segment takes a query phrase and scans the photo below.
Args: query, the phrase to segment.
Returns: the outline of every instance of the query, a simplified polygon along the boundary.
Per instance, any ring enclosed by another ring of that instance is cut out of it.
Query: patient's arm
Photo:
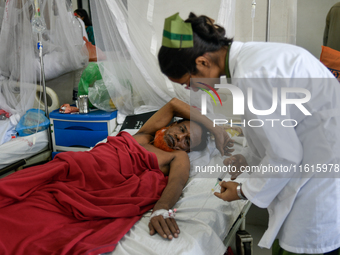
[[[153,134],[160,129],[169,124],[174,116],[192,120],[200,123],[206,127],[206,128],[211,129],[213,124],[211,120],[210,120],[205,116],[200,114],[200,112],[186,103],[176,98],[173,98],[165,105],[154,114],[142,127],[137,133]]]
[[[136,134],[144,134],[153,135],[159,130],[167,125],[171,121],[174,116],[192,120],[201,124],[207,128],[215,137],[215,141],[217,149],[223,154],[229,155],[227,147],[231,147],[232,145],[231,140],[226,132],[222,128],[217,126],[214,129],[213,122],[205,116],[201,114],[198,110],[194,108],[182,101],[176,98],[173,98],[165,105],[152,116],[142,127]]]
[[[169,155],[173,155],[169,165],[170,167],[168,183],[162,194],[161,198],[159,200],[155,205],[153,211],[161,209],[169,210],[175,205],[179,198],[182,192],[182,190],[187,181],[189,176],[190,162],[187,153],[180,151],[176,151],[171,153],[165,152]],[[165,219],[160,215],[154,217],[150,220],[149,227],[151,236],[156,233],[156,232],[165,238],[172,239],[173,236],[177,237],[180,232],[175,220],[172,218]]]
[[[149,119],[141,128],[137,133],[137,134],[141,133],[154,135],[157,131],[169,124],[169,123],[173,118],[174,116],[181,117],[186,119],[190,119],[190,106],[187,104],[176,98],[173,98],[166,104],[161,108],[151,117]]]

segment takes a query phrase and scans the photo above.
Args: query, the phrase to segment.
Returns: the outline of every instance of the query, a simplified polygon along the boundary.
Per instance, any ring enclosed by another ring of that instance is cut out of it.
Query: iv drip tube
[[[39,52],[40,64],[41,68],[40,81],[42,82],[43,88],[43,94],[45,105],[45,112],[48,119],[49,117],[48,107],[47,105],[46,88],[45,79],[44,66],[42,52],[42,45],[41,40],[42,36],[40,32],[38,35],[38,46]]]
[[[266,41],[267,43],[270,39],[270,17],[271,9],[270,11],[271,4],[271,0],[267,0],[267,14],[266,29]]]
[[[254,41],[254,21],[255,17],[256,5],[256,0],[252,0],[251,14],[252,24],[252,41]]]

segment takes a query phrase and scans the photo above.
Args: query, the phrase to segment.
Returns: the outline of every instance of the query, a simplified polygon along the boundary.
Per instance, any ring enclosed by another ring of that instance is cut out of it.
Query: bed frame
[[[226,115],[226,119],[232,119],[235,123],[241,121],[241,117],[233,115],[233,100],[232,93],[227,88],[221,88],[217,91],[220,97],[223,104],[223,108],[219,105],[213,105],[215,113]],[[232,242],[236,242],[236,235],[239,230],[245,231],[245,224],[246,216],[252,204],[249,200],[244,206],[236,221],[234,223],[227,236],[223,242],[226,247],[233,246]],[[250,250],[244,247],[242,255],[252,255],[252,246]],[[221,81],[222,84],[227,84],[227,80],[224,78],[222,78]],[[237,243],[241,246],[245,244],[242,243]],[[249,240],[253,238],[250,236]]]
[[[245,226],[246,216],[252,204],[249,200],[247,202],[242,209],[238,217],[234,223],[228,234],[224,240],[223,242],[226,247],[233,246],[232,241],[236,245],[238,249],[242,249],[243,250],[242,255],[251,255],[252,253],[252,237],[248,234],[246,240],[237,240],[236,237],[238,231],[245,231]]]
[[[0,170],[0,178],[5,177],[5,176],[13,171],[17,171],[27,167],[32,166],[36,164],[49,161],[51,158],[52,151],[47,148],[44,149],[44,150],[28,158],[21,159],[1,169]]]

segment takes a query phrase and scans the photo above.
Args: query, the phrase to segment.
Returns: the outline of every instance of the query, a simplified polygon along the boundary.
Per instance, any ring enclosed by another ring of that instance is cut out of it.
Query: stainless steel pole
[[[41,33],[38,33],[39,53],[40,62],[41,72],[41,77],[40,75],[42,86],[43,84],[43,94],[44,102],[46,117],[49,119],[48,105],[46,93],[46,87],[45,80],[44,67],[42,51],[42,46],[43,48],[42,41],[42,37]],[[51,133],[51,129],[49,125],[48,130],[48,144],[49,150],[53,150],[52,145]]]

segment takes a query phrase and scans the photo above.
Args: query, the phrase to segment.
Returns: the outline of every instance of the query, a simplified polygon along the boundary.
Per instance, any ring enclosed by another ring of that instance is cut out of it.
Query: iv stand
[[[33,32],[37,33],[38,38],[37,47],[39,51],[40,65],[40,82],[42,83],[43,87],[43,95],[45,110],[46,116],[49,120],[49,115],[47,102],[46,89],[45,78],[44,67],[42,49],[43,48],[42,41],[42,32],[46,29],[46,25],[44,20],[43,19],[40,14],[39,0],[34,0],[35,13],[34,17],[32,21],[32,26]],[[48,130],[48,146],[49,150],[53,150],[52,145],[51,133],[51,129],[49,125]]]
[[[43,97],[45,110],[46,116],[49,120],[49,114],[47,102],[46,89],[45,78],[44,67],[42,51],[43,46],[41,42],[42,40],[42,34],[40,33],[38,33],[38,41],[37,45],[39,52],[40,63],[41,71],[40,70],[41,74],[40,79],[42,83],[43,87]],[[51,128],[49,124],[48,129],[48,146],[49,150],[53,150],[52,145],[51,132]]]

